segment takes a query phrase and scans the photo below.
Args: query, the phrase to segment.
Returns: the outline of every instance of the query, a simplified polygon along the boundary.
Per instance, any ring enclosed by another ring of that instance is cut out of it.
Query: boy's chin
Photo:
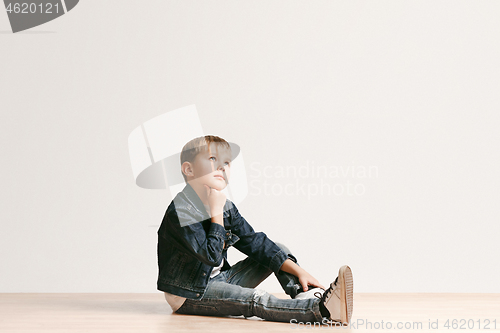
[[[224,182],[216,180],[214,181],[208,181],[199,179],[201,180],[197,182],[198,184],[205,185],[220,191],[224,190],[226,188],[227,184]]]
[[[192,181],[195,183],[197,183],[202,186],[207,186],[215,189],[219,191],[221,191],[227,187],[227,186],[226,182],[214,179],[215,180],[209,179],[203,179],[199,178]]]
[[[226,183],[215,181],[217,182],[207,182],[206,185],[219,191],[221,191],[226,188],[227,184]]]
[[[213,185],[206,184],[209,186],[214,189],[219,190],[217,191],[221,191],[225,189],[226,185],[222,185],[222,186],[218,184],[211,184]]]

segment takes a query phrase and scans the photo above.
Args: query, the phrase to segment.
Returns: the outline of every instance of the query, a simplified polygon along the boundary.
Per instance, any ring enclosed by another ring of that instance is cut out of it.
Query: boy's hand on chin
[[[222,192],[214,188],[209,187],[210,186],[204,185],[207,191],[208,204],[209,204],[212,216],[214,216],[219,215],[223,213],[223,208],[225,204],[226,200],[226,195]]]

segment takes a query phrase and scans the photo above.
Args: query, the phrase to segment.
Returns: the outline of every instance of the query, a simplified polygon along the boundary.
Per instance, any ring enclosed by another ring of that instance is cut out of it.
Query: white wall
[[[340,265],[348,264],[353,268],[356,292],[499,292],[499,160],[500,3],[493,1],[176,1],[83,1],[65,16],[24,33],[11,34],[6,12],[0,10],[1,197],[0,292],[156,292],[156,231],[171,198],[167,191],[141,189],[134,185],[127,147],[128,133],[157,114],[195,103],[206,133],[219,135],[240,145],[245,155],[250,194],[238,208],[257,231],[265,231],[271,239],[288,245],[304,268],[326,285],[334,279]],[[371,176],[354,175],[321,178],[268,174],[286,168],[311,171],[318,167],[374,168]],[[278,282],[269,279],[260,286],[272,292],[280,292]],[[337,194],[349,186],[357,185],[358,195]],[[244,257],[235,250],[230,252],[231,263]],[[336,185],[337,195],[325,192]],[[313,192],[324,181],[323,191]],[[289,195],[278,193],[287,188]]]

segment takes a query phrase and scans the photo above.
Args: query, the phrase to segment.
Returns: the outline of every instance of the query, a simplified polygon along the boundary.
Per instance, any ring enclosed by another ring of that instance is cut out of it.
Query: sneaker
[[[304,299],[318,297],[317,295],[316,297],[316,293],[318,293],[321,295],[323,294],[325,290],[324,289],[315,287],[316,288],[309,288],[309,290],[305,292],[303,291],[299,292],[295,297],[294,299]]]
[[[316,297],[320,298],[324,307],[329,313],[329,320],[342,323],[343,325],[347,325],[350,323],[353,309],[353,279],[351,270],[349,266],[345,265],[340,268],[338,277],[323,294],[324,295],[315,294]]]

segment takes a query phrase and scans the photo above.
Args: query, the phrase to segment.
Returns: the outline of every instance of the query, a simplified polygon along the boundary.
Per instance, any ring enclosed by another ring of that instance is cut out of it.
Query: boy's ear
[[[193,172],[191,163],[187,161],[185,161],[181,166],[181,171],[184,175],[189,176],[193,176]]]

